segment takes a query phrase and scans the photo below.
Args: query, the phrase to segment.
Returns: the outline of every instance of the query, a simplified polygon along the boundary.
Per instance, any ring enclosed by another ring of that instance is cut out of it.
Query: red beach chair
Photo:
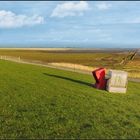
[[[102,89],[106,89],[106,85],[107,81],[105,78],[105,68],[100,68],[98,69],[97,69],[93,71],[92,72],[93,75],[96,81],[96,83],[94,85],[95,88]]]

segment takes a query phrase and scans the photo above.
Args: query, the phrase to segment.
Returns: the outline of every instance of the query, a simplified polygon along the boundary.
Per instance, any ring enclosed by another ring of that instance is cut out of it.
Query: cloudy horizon
[[[21,1],[0,1],[0,46],[12,46],[16,45],[23,46],[38,46],[40,45],[48,47],[52,46],[57,47],[76,47],[81,46],[100,47],[110,47],[108,46],[117,47],[128,47],[132,48],[139,47],[140,45],[140,2],[136,1],[132,2],[133,1],[31,1],[25,2]]]

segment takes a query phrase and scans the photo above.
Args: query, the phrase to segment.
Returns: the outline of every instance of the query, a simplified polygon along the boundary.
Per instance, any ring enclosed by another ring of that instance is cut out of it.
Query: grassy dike
[[[26,64],[20,64],[12,62],[0,60],[0,129],[0,138],[140,138],[140,113],[140,83],[128,82],[128,89],[126,94],[111,94],[106,91],[94,89],[91,85],[94,82],[92,76],[88,75],[80,74],[72,72],[37,66]]]

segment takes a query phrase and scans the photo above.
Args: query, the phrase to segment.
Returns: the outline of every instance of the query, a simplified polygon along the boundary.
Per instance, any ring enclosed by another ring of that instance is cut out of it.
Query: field
[[[36,60],[40,61],[44,63],[67,63],[78,64],[95,68],[96,67],[104,67],[108,69],[119,69],[128,71],[130,77],[140,78],[140,53],[139,53],[135,56],[133,60],[130,59],[134,52],[134,50],[68,50],[62,49],[58,50],[52,49],[44,50],[46,49],[42,49],[37,50],[33,49],[26,50],[28,49],[23,50],[17,49],[0,49],[0,55],[4,55],[20,57],[21,59]]]
[[[35,66],[26,64],[20,64],[12,62],[1,60],[0,63],[0,122],[0,138],[140,138],[140,92],[140,88],[139,83],[129,82],[128,85],[128,89],[126,94],[112,94],[105,91],[101,90],[94,89],[91,85],[94,81],[91,75],[86,75],[77,73],[54,69],[39,66]],[[25,54],[30,58],[36,56],[26,52]],[[45,57],[42,55],[41,59]]]

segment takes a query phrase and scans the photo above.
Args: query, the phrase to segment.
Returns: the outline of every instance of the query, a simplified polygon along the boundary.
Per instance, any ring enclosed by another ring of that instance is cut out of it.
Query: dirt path
[[[0,56],[0,59],[5,60],[11,61],[14,62],[28,64],[42,66],[46,67],[53,68],[57,69],[70,71],[84,74],[92,75],[91,71],[89,71],[79,70],[74,68],[70,68],[59,66],[55,65],[57,66],[50,64],[52,63],[44,63],[40,61],[32,61],[30,60],[20,59],[20,57],[16,57],[4,56]],[[140,79],[134,78],[128,78],[129,81],[138,82],[140,82]]]

